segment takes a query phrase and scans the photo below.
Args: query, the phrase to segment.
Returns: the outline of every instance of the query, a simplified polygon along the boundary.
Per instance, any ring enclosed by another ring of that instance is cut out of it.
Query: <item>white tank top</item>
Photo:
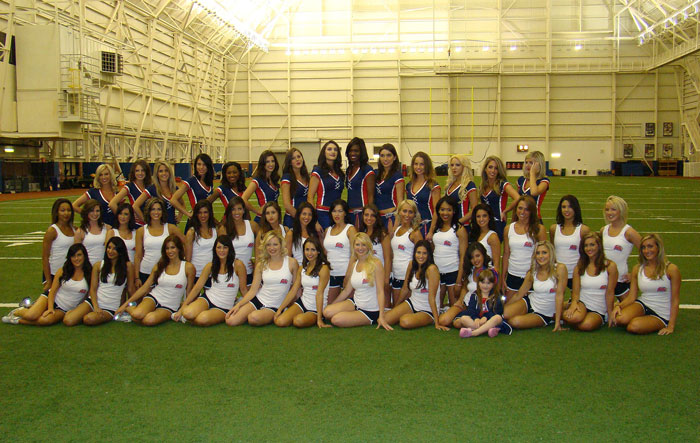
[[[120,307],[122,294],[127,282],[127,278],[125,278],[123,283],[119,286],[115,285],[116,279],[116,273],[109,273],[107,277],[107,282],[103,282],[101,279],[102,270],[99,271],[98,278],[97,301],[99,308],[111,311],[115,311]],[[101,262],[101,266],[104,266],[104,262]]]
[[[606,258],[613,261],[617,265],[618,271],[618,282],[623,281],[623,277],[629,272],[627,261],[634,245],[626,239],[624,234],[630,227],[629,225],[625,225],[618,234],[617,236],[612,237],[608,234],[610,226],[608,223],[603,229],[603,245]]]
[[[418,288],[419,282],[418,278],[414,275],[409,283],[409,288],[411,291],[410,299],[413,306],[416,311],[423,311],[432,313],[429,302],[429,294],[428,281],[426,277],[425,287]],[[439,308],[439,291],[436,292],[436,307]]]
[[[84,278],[79,281],[69,279],[64,282],[62,282],[55,296],[54,301],[57,306],[64,311],[68,311],[75,308],[84,300],[88,293],[88,285],[86,279]]]
[[[594,311],[607,316],[607,310],[605,294],[606,294],[609,276],[606,268],[604,268],[602,272],[596,276],[591,276],[585,271],[580,278],[580,302],[584,304],[588,310]]]
[[[393,254],[392,265],[392,275],[395,280],[404,280],[409,265],[412,261],[414,247],[414,243],[410,239],[410,235],[413,230],[409,229],[402,235],[398,237],[397,232],[402,227],[398,226],[391,240],[391,246]]]
[[[85,236],[82,242],[88,253],[88,258],[91,265],[93,265],[104,258],[105,248],[105,242],[107,230],[106,225],[103,225],[100,234],[92,234],[89,230],[85,231]]]
[[[212,278],[211,283],[211,288],[207,289],[206,292],[207,297],[215,306],[225,309],[231,309],[233,306],[240,287],[240,283],[238,275],[234,271],[230,279],[227,279],[227,274],[217,274],[218,282]]]
[[[581,239],[580,235],[581,225],[576,226],[574,233],[570,235],[564,235],[561,231],[561,226],[557,224],[554,239],[555,252],[557,261],[564,264],[567,269],[569,279],[573,278],[573,271],[579,259],[579,246]]]
[[[167,223],[163,227],[163,233],[159,236],[154,236],[150,234],[148,225],[143,226],[143,249],[144,251],[142,260],[140,266],[139,272],[146,274],[150,274],[154,267],[157,263],[161,256],[161,249],[164,241],[169,234],[169,228]]]
[[[671,282],[665,272],[661,279],[653,280],[647,277],[644,273],[644,267],[640,265],[638,280],[638,287],[641,294],[639,300],[665,320],[669,322],[671,307]]]
[[[510,250],[508,273],[521,278],[525,277],[530,268],[532,255],[535,249],[535,241],[527,234],[517,234],[515,230],[515,223],[510,223],[508,234],[508,239]]]
[[[289,261],[290,257],[284,256],[281,268],[277,270],[273,270],[268,267],[262,271],[262,285],[257,294],[258,300],[266,307],[278,308],[286,296],[292,284],[293,278],[289,265]]]
[[[493,263],[494,259],[491,247],[488,241],[491,235],[497,235],[495,231],[489,230],[485,235],[479,242],[483,245],[486,250],[487,254],[491,259],[491,263]]]
[[[376,312],[379,311],[379,307],[376,292],[376,287],[370,285],[364,271],[360,272],[357,271],[357,263],[352,271],[351,278],[351,284],[355,291],[354,296],[354,301],[357,308],[368,311],[372,311]]]
[[[477,288],[477,285],[475,273],[476,269],[473,268],[468,278],[467,288],[467,292],[465,296],[465,300],[468,300],[469,295],[475,292]],[[465,304],[466,306],[466,301]]]
[[[187,262],[183,260],[180,265],[178,273],[174,275],[170,275],[163,271],[160,276],[156,284],[151,290],[151,294],[159,304],[176,312],[186,294],[187,286],[187,276],[185,271]]]
[[[320,280],[320,276],[313,277],[306,274],[306,269],[303,269],[301,273],[301,279],[302,293],[301,300],[306,309],[318,312],[316,298],[318,288]],[[326,285],[323,296],[323,305],[322,310],[327,304],[329,285]]]
[[[336,235],[331,234],[332,227],[327,228],[325,237],[323,243],[323,245],[326,250],[328,260],[331,265],[330,276],[345,276],[351,255],[351,246],[347,234],[347,230],[351,227],[347,224],[340,233]]]
[[[55,223],[50,226],[57,232],[57,236],[52,243],[49,256],[49,265],[51,274],[55,275],[58,270],[62,268],[66,260],[67,253],[70,246],[74,243],[75,237],[65,235]],[[74,236],[75,234],[75,229],[71,226]]]
[[[293,258],[295,258],[300,266],[302,265],[304,256],[303,251],[303,247],[304,243],[308,237],[305,237],[301,236],[298,246],[295,242],[292,242],[292,254]]]
[[[381,242],[378,243],[372,242],[373,250],[374,254],[380,261],[382,265],[383,267],[385,263],[385,262],[382,244]]]
[[[440,272],[442,274],[453,272],[459,270],[459,239],[454,229],[452,228],[445,232],[438,230],[433,234],[434,253],[434,261]]]
[[[553,317],[556,312],[556,295],[557,283],[554,277],[551,277],[544,281],[537,280],[536,274],[533,278],[533,290],[529,295],[532,309],[538,313],[546,316]]]
[[[213,247],[217,237],[217,233],[215,229],[211,229],[212,237],[208,239],[195,235],[192,247],[192,253],[191,262],[195,267],[196,273],[196,277],[199,277],[204,267],[213,260]]]
[[[125,239],[119,235],[119,229],[113,229],[114,235],[115,237],[122,238],[126,246],[130,262],[134,263],[135,251],[135,231],[131,231],[131,239]]]
[[[245,225],[245,232],[232,239],[232,244],[235,250],[236,258],[242,261],[245,265],[247,274],[251,274],[253,271],[252,256],[254,247],[255,237],[249,220],[243,220]]]

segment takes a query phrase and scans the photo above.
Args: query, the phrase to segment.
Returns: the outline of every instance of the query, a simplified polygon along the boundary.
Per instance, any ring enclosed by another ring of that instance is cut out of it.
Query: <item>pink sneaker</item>
[[[496,327],[488,329],[488,333],[489,337],[495,337],[499,334],[500,330],[499,328],[494,328]]]
[[[472,329],[470,328],[461,328],[459,334],[461,338],[467,338],[472,336]]]

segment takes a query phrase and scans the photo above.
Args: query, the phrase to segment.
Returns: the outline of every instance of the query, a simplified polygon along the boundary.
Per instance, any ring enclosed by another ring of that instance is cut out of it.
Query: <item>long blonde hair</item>
[[[545,176],[546,170],[546,165],[544,155],[539,151],[533,151],[526,154],[525,160],[533,160],[533,162],[539,164],[539,171],[536,178],[539,180]]]
[[[612,195],[607,198],[605,204],[609,203],[616,209],[620,212],[620,217],[623,223],[626,223],[628,214],[628,205],[626,201],[622,198],[614,195]],[[603,213],[605,220],[605,210]]]
[[[537,249],[542,246],[546,247],[548,250],[550,259],[548,264],[549,266],[549,271],[546,279],[554,278],[555,282],[557,281],[556,272],[556,268],[557,264],[556,260],[555,249],[551,242],[545,240],[537,242],[531,257],[531,262],[530,271],[532,275],[533,279],[535,279],[537,273],[541,268],[537,262],[536,257]]]
[[[642,252],[642,244],[648,240],[654,240],[658,248],[657,263],[652,278],[654,280],[659,280],[665,275],[669,263],[665,255],[665,250],[663,242],[660,236],[655,233],[643,235],[640,241],[639,254],[639,263],[642,268],[648,263]]]
[[[400,220],[400,212],[403,206],[408,205],[414,213],[414,219],[412,225],[413,230],[418,229],[421,223],[421,217],[416,204],[413,200],[405,199],[399,203],[396,208],[394,215],[396,221]]]
[[[470,182],[473,182],[473,177],[471,169],[471,164],[467,156],[463,154],[456,154],[451,156],[448,162],[448,178],[446,186],[446,189],[449,189],[453,183],[459,179],[460,181],[460,186],[458,194],[460,201],[464,201],[467,195],[467,187]],[[460,177],[453,176],[449,165],[453,159],[458,160],[464,168]]]
[[[500,195],[500,188],[503,181],[507,181],[507,178],[504,165],[502,161],[499,157],[495,156],[490,156],[485,159],[482,167],[481,174],[480,194],[485,194],[489,186],[488,179],[486,172],[486,168],[491,161],[494,161],[496,164],[498,172],[494,185],[493,191],[498,195]]]
[[[158,196],[162,196],[163,194],[161,185],[160,181],[158,177],[158,171],[161,165],[165,166],[167,168],[169,173],[168,186],[171,195],[176,191],[176,187],[173,168],[170,164],[164,161],[155,162],[153,174],[154,176],[153,180]]]
[[[258,260],[262,270],[267,269],[269,261],[271,257],[267,250],[266,246],[271,239],[275,238],[279,241],[280,245],[280,254],[283,258],[288,255],[288,251],[280,233],[275,230],[271,230],[266,233],[263,237],[261,243],[262,247],[261,256]]]
[[[358,240],[367,248],[368,252],[363,267],[363,271],[367,280],[368,280],[370,286],[374,286],[374,275],[376,267],[379,262],[378,258],[374,256],[373,245],[369,236],[366,233],[362,232],[356,235],[353,240],[353,244],[351,260],[356,262],[359,258],[356,253],[354,245]]]
[[[114,171],[110,165],[106,164],[102,164],[97,167],[95,174],[93,182],[93,188],[101,189],[101,184],[99,180],[99,176],[105,169],[109,172],[110,176],[110,182],[113,189],[116,193],[117,183],[116,177]]]

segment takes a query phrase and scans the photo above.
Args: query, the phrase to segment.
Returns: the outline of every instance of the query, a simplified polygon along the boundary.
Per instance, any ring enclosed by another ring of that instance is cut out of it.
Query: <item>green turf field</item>
[[[660,441],[699,441],[700,431],[699,372],[700,310],[681,309],[675,332],[669,336],[632,336],[621,330],[602,330],[588,334],[569,331],[555,334],[549,329],[516,332],[510,337],[459,339],[456,331],[442,332],[429,328],[412,331],[377,331],[372,328],[285,330],[272,326],[261,328],[220,326],[204,329],[171,323],[150,329],[133,324],[112,323],[97,328],[56,326],[44,329],[0,324],[0,385],[4,394],[0,426],[8,440],[356,440],[479,440]],[[585,223],[597,230],[602,224],[603,199],[614,192],[630,203],[629,223],[641,233],[660,232],[671,261],[679,265],[684,280],[681,292],[681,304],[700,305],[700,254],[696,235],[700,232],[700,181],[668,178],[554,177],[541,214],[547,226],[554,222],[556,205],[562,194],[575,193],[581,202]],[[29,199],[0,203],[0,304],[39,294],[41,237],[49,222],[52,199]],[[219,217],[223,209],[218,202],[214,209]]]

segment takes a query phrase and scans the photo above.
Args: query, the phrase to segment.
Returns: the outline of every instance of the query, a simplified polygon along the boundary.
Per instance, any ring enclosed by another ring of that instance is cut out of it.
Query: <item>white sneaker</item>
[[[181,315],[179,322],[184,323],[188,322],[187,321],[184,316],[185,315]],[[174,316],[175,313],[171,314],[171,320],[175,321]]]
[[[19,323],[20,317],[12,315],[12,313],[2,317],[2,322],[6,324],[15,324],[15,325]]]
[[[132,318],[128,312],[124,311],[124,312],[114,316],[114,321],[121,322],[131,322]]]
[[[443,313],[447,312],[447,311],[449,308],[449,306],[444,306],[440,308],[439,309],[439,314],[443,314]]]

